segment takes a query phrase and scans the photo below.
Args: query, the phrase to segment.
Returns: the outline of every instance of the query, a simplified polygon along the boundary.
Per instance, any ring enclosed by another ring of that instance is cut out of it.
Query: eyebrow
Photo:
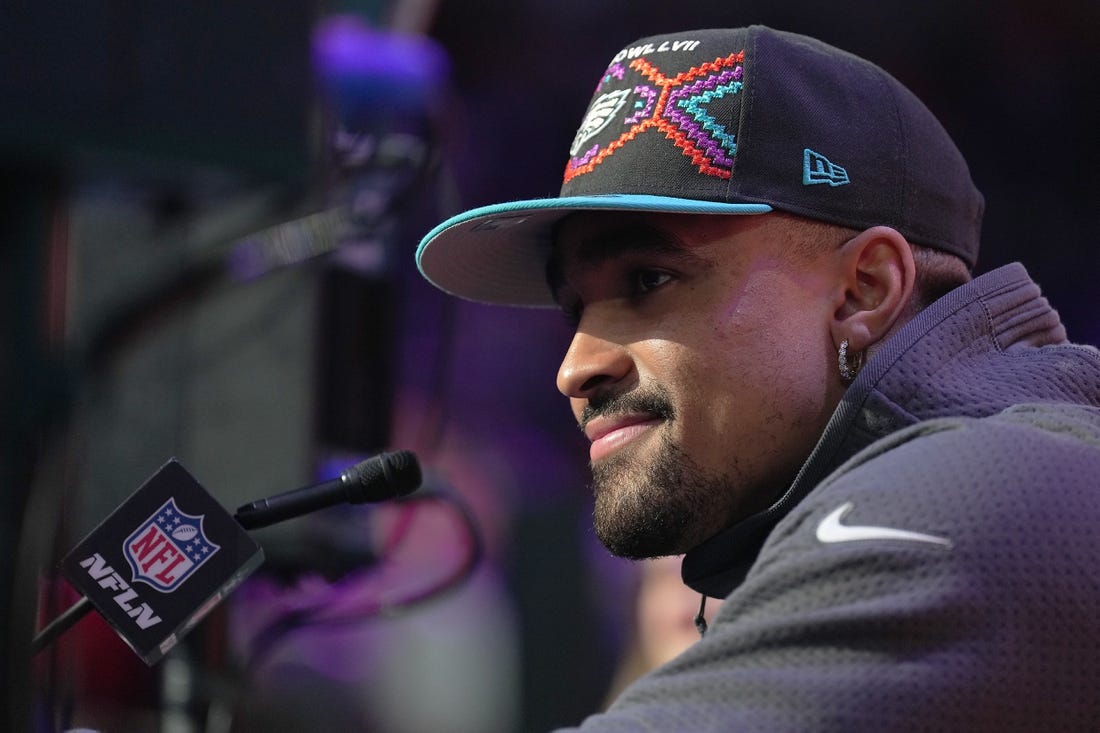
[[[634,224],[599,232],[585,239],[579,244],[574,253],[575,259],[574,265],[583,268],[595,267],[626,254],[643,254],[670,256],[691,263],[710,263],[706,259],[690,251],[681,239],[668,230],[644,224]],[[556,301],[561,288],[566,284],[563,259],[560,248],[553,248],[546,266],[546,280]]]

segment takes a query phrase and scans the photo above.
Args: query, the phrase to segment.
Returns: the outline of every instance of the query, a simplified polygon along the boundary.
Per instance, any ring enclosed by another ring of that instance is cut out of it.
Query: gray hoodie
[[[684,581],[702,593],[727,599],[703,639],[684,654],[628,688],[607,713],[585,720],[584,731],[1100,730],[1100,351],[1068,342],[1059,318],[1021,265],[1013,264],[983,275],[930,305],[882,346],[852,384],[792,486],[771,508],[736,525],[689,552],[683,567]]]

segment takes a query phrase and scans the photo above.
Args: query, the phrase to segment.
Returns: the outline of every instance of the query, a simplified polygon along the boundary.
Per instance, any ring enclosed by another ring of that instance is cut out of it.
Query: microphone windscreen
[[[342,474],[342,478],[347,486],[348,500],[352,503],[375,502],[405,496],[419,488],[422,482],[422,472],[416,456],[411,451],[401,450],[382,454],[366,460],[348,469]]]

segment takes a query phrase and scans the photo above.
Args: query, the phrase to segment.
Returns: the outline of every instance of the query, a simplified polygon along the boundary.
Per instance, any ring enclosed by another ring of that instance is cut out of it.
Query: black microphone
[[[373,503],[406,496],[420,487],[422,479],[421,469],[413,452],[403,450],[378,455],[347,469],[336,479],[251,502],[238,508],[234,517],[244,529],[256,529],[340,503]]]

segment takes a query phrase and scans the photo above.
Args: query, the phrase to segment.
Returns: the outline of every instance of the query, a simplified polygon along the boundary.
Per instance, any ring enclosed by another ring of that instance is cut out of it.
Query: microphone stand
[[[31,649],[32,656],[46,648],[61,635],[95,608],[86,596],[82,596],[80,599],[36,634],[32,642]]]

